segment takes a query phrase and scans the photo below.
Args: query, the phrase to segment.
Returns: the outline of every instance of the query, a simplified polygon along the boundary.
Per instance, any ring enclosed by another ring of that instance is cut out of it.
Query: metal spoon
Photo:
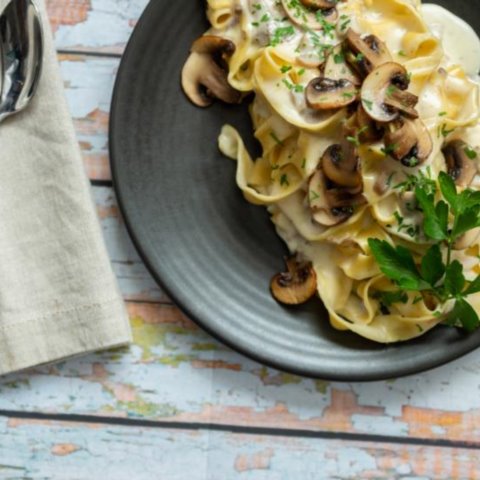
[[[25,108],[35,93],[40,78],[43,58],[43,34],[40,15],[32,0],[11,0],[0,15],[0,43],[1,53],[0,61],[2,84],[0,100],[0,122]]]

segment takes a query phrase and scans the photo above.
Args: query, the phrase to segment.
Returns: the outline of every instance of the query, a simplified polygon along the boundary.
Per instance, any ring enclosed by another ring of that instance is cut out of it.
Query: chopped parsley
[[[291,185],[289,184],[288,175],[286,174],[282,174],[280,178],[280,185],[283,186],[287,186]]]
[[[466,154],[469,159],[473,160],[477,158],[477,152],[473,149],[467,145],[464,149],[465,154]]]

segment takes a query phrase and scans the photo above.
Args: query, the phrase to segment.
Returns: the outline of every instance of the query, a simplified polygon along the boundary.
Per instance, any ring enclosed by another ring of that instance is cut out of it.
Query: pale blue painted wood
[[[55,34],[57,48],[68,50],[85,49],[99,51],[121,52],[125,44],[130,36],[137,21],[147,4],[149,0],[96,0],[71,2],[63,0],[50,0],[51,11],[61,13],[64,8],[63,17],[65,24],[59,26]],[[81,11],[84,4],[89,6],[85,19],[78,19],[75,11]]]
[[[479,478],[480,473],[480,461],[475,451],[458,449],[406,446],[320,439],[304,439],[198,431],[191,431],[74,424],[70,423],[40,423],[0,419],[0,429],[3,441],[0,446],[0,477],[9,479],[112,480],[329,480],[337,479],[348,480],[374,479],[381,480],[442,480]]]

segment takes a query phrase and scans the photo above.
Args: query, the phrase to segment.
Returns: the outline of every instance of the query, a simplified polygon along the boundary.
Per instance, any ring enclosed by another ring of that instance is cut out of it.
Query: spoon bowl
[[[0,122],[9,116],[24,109],[34,95],[41,75],[43,52],[43,32],[39,12],[32,0],[11,0],[0,15],[0,45],[2,84],[0,100]]]

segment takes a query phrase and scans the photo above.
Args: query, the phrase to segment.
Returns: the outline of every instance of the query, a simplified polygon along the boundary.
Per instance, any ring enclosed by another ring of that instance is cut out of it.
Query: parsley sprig
[[[435,297],[441,305],[451,300],[455,302],[446,319],[446,323],[452,326],[462,327],[468,331],[474,331],[480,324],[479,316],[467,300],[467,296],[480,291],[480,275],[472,282],[467,282],[463,272],[463,265],[457,260],[452,260],[452,250],[456,241],[469,230],[480,227],[480,192],[469,189],[458,192],[454,182],[448,174],[441,172],[438,180],[443,199],[435,202],[436,193],[431,184],[418,183],[415,187],[415,196],[419,206],[423,213],[423,229],[426,239],[436,242],[428,248],[418,267],[410,250],[402,246],[393,246],[386,241],[370,238],[369,243],[371,251],[383,274],[397,285],[401,291],[418,291]],[[406,298],[398,294],[390,298],[393,300]]]

